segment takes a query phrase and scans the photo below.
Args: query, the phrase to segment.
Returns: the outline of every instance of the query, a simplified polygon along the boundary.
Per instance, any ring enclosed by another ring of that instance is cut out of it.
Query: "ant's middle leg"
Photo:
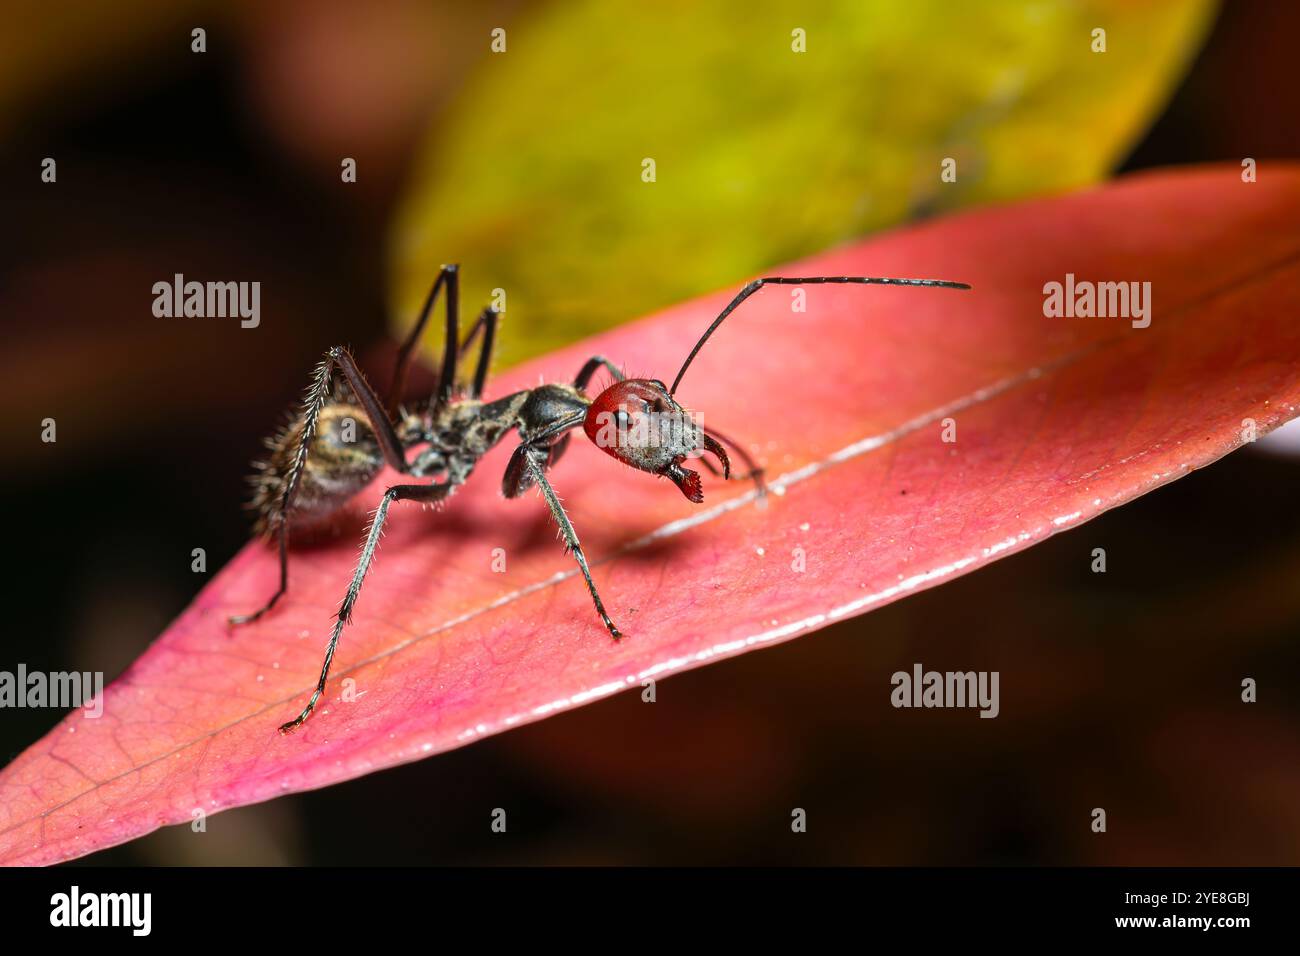
[[[386,403],[389,416],[396,416],[404,394],[406,380],[416,347],[434,307],[439,293],[445,285],[447,294],[445,311],[446,319],[443,363],[438,383],[437,404],[442,405],[449,401],[455,386],[455,375],[460,359],[472,346],[479,335],[484,336],[470,394],[476,398],[482,394],[489,368],[495,334],[500,314],[494,306],[486,307],[470,328],[462,341],[457,342],[458,330],[459,282],[457,265],[444,265],[428,295],[417,321],[399,350],[395,370]]]
[[[282,725],[279,729],[281,733],[290,733],[308,719],[324,691],[332,661],[344,626],[349,623],[363,582],[379,542],[391,502],[399,500],[409,500],[435,504],[444,499],[456,485],[451,482],[429,485],[396,485],[387,489],[376,510],[363,545],[360,558],[347,592],[338,612],[327,647],[322,668],[316,688],[301,713],[293,720]]]
[[[399,350],[386,404],[389,414],[395,415],[401,402],[410,365],[417,345],[440,293],[445,285],[446,291],[445,315],[446,322],[443,365],[439,381],[438,404],[445,404],[450,397],[454,382],[456,363],[460,348],[458,330],[459,280],[458,264],[443,265],[428,295],[417,321]]]
[[[377,394],[365,378],[350,351],[345,346],[336,346],[328,352],[318,367],[305,404],[296,453],[285,480],[275,523],[278,542],[280,575],[278,588],[262,607],[249,614],[231,616],[228,621],[233,625],[247,624],[257,620],[270,610],[287,591],[289,525],[292,506],[315,434],[321,410],[332,395],[332,381],[335,368],[341,369],[349,385],[363,408],[387,465],[405,474],[408,469],[400,442]]]
[[[495,336],[500,314],[494,306],[489,305],[485,308],[476,321],[470,335],[466,339],[465,348],[467,348],[478,328],[483,327],[483,339],[475,372],[469,392],[470,397],[476,399],[481,397],[488,376]]]

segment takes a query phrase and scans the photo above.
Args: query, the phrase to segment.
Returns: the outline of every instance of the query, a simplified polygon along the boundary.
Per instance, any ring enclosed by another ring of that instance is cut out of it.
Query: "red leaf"
[[[88,853],[192,816],[329,784],[444,750],[671,673],[805,633],[1003,557],[1217,459],[1243,443],[1243,419],[1254,419],[1260,435],[1295,415],[1300,396],[1300,168],[1264,166],[1256,184],[1244,184],[1235,166],[1137,176],[1093,192],[961,216],[884,236],[775,272],[936,277],[970,281],[975,292],[853,287],[809,287],[806,313],[792,312],[790,288],[768,288],[745,305],[700,354],[678,395],[715,426],[753,443],[780,493],[756,508],[744,485],[707,481],[704,506],[577,441],[553,476],[588,551],[610,612],[628,636],[617,645],[606,636],[538,498],[504,502],[497,491],[509,448],[496,449],[446,511],[434,514],[399,503],[317,714],[293,737],[275,731],[303,705],[317,673],[328,628],[356,559],[360,521],[333,542],[295,552],[289,597],[259,624],[230,633],[225,616],[255,607],[274,586],[275,556],[259,543],[245,549],[105,696],[102,719],[73,714],[0,774],[0,861],[45,864]],[[514,370],[495,383],[495,395],[549,377],[567,380],[592,351],[628,363],[632,372],[670,378],[693,342],[734,288]],[[1068,274],[1081,280],[1152,282],[1152,325],[1137,330],[1124,318],[1045,318],[1043,286]],[[939,440],[944,418],[956,419],[957,442]],[[505,549],[507,571],[493,573],[493,548]],[[356,701],[339,700],[347,677],[356,681]],[[792,570],[797,548],[807,570]]]

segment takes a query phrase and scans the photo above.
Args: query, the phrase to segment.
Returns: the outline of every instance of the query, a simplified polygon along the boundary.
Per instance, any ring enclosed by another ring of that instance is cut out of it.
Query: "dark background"
[[[1300,459],[1252,449],[986,569],[808,637],[662,681],[653,707],[630,693],[425,761],[211,818],[206,839],[174,827],[79,863],[991,863],[1290,864],[1300,859],[1300,517],[1295,506]],[[330,16],[290,4],[201,58],[149,49],[124,82],[105,89],[71,79],[27,103],[0,148],[4,229],[0,238],[6,594],[2,669],[123,671],[204,583],[189,570],[191,548],[203,546],[216,570],[247,541],[244,476],[263,435],[300,391],[323,347],[338,342],[379,349],[385,333],[384,231],[419,129],[440,103],[407,101],[372,78],[395,106],[386,118],[341,108],[336,128],[315,124],[319,102],[340,95],[327,72],[288,89],[273,82],[298,64],[334,63],[345,41]],[[1300,4],[1231,2],[1168,109],[1126,161],[1125,169],[1217,159],[1300,157],[1295,51]],[[262,277],[265,324],[253,354],[235,324],[142,322],[138,291],[171,272]],[[989,722],[968,711],[896,711],[888,706],[888,675],[914,663],[1001,670],[1002,716]],[[7,762],[57,722],[57,712],[5,710],[0,716],[0,763]],[[337,189],[337,162],[320,156],[356,155],[366,172],[356,189]],[[451,87],[468,54],[442,56],[429,85]],[[33,171],[50,154],[59,160],[59,188],[43,189]],[[509,22],[514,3],[447,16]],[[37,421],[58,419],[58,445],[37,443]],[[491,808],[508,808],[510,834],[489,833]],[[1091,834],[1089,811],[1106,806],[1110,832]],[[1240,680],[1258,679],[1260,703],[1240,703]],[[1108,574],[1089,573],[1091,548],[1107,548]],[[809,833],[790,833],[792,806],[808,810]],[[333,149],[333,142],[361,140],[371,153]]]

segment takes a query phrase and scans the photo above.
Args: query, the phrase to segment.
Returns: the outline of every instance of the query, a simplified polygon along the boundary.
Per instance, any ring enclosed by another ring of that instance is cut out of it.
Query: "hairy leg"
[[[401,444],[375,390],[366,380],[350,351],[345,346],[336,346],[329,351],[318,367],[305,404],[295,457],[286,478],[280,503],[277,529],[280,574],[278,588],[266,603],[254,612],[230,617],[230,624],[239,625],[254,622],[269,611],[287,591],[289,526],[292,506],[321,411],[331,396],[333,375],[336,369],[341,370],[365,412],[387,463],[398,471],[405,472],[407,467]]]
[[[327,647],[322,668],[316,688],[301,713],[293,720],[282,725],[279,729],[281,733],[293,732],[309,718],[324,690],[332,662],[344,626],[349,623],[365,577],[379,542],[391,502],[399,500],[410,500],[431,503],[443,500],[455,486],[448,482],[434,485],[399,485],[388,488],[376,510],[365,539],[358,564],[337,615]]]

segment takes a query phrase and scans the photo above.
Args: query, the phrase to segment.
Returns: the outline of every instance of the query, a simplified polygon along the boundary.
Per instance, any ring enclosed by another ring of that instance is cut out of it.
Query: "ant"
[[[715,475],[719,470],[701,457],[707,452],[717,458],[724,481],[732,477],[727,445],[743,460],[762,495],[762,471],[742,447],[719,432],[702,427],[673,397],[688,367],[713,333],[738,306],[765,285],[850,284],[970,288],[968,284],[943,280],[867,277],[770,277],[753,280],[732,299],[695,344],[670,387],[655,379],[629,379],[605,356],[591,356],[570,384],[544,384],[488,401],[482,399],[499,318],[496,308],[486,307],[462,341],[458,329],[459,291],[458,266],[445,264],[439,272],[416,323],[400,349],[386,403],[369,384],[348,347],[334,346],[318,365],[301,410],[266,444],[271,453],[255,465],[253,507],[257,513],[256,532],[278,538],[280,576],[278,589],[258,611],[229,618],[233,626],[255,621],[271,610],[287,590],[289,525],[308,526],[329,519],[374,480],[385,464],[404,475],[433,482],[396,484],[384,492],[366,533],[358,563],[335,620],[317,686],[300,715],[278,729],[289,734],[307,721],[323,692],[340,636],[352,613],[393,501],[440,504],[467,480],[481,457],[515,428],[521,439],[506,468],[501,488],[506,498],[516,498],[533,486],[539,487],[566,545],[579,566],[600,619],[615,640],[623,636],[608,615],[595,586],[580,541],[546,474],[566,451],[572,430],[580,426],[591,441],[612,457],[640,471],[668,478],[695,504],[704,501],[700,474],[681,465],[689,457],[698,458]],[[413,353],[439,296],[445,290],[445,343],[439,380],[433,395],[408,410],[400,402]],[[474,376],[467,387],[457,384],[458,365],[482,335]],[[603,367],[614,381],[592,399],[585,391],[595,373]]]

